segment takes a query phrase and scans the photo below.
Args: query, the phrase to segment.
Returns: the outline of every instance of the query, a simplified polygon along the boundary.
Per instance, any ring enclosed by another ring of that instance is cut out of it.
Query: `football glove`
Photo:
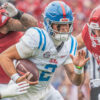
[[[17,15],[18,13],[18,11],[15,6],[11,3],[5,2],[7,3],[4,3],[1,7],[1,8],[6,10],[6,13],[3,14],[9,17],[13,17]]]
[[[16,83],[8,85],[8,87],[3,89],[4,90],[0,90],[1,98],[13,97],[19,95],[26,93],[27,93],[27,89],[29,88],[29,84],[25,82],[22,82],[18,83],[16,85]]]

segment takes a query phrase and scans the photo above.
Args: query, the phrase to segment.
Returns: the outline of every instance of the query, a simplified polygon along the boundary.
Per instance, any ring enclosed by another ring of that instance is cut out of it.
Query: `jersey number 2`
[[[40,75],[39,81],[48,81],[49,80],[51,76],[50,75],[54,72],[55,72],[56,67],[57,69],[57,65],[55,65],[49,64],[45,66],[45,69],[51,69],[51,72],[48,72],[42,71]]]

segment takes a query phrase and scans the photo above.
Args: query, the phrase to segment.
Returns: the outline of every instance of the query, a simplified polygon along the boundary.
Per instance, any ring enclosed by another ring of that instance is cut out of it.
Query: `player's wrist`
[[[12,17],[15,19],[20,19],[22,16],[24,12],[21,11],[17,9],[17,14],[14,16]]]
[[[74,70],[75,73],[80,75],[81,74],[84,72],[84,67],[76,66],[75,65]]]
[[[20,77],[18,73],[16,73],[12,75],[11,78],[15,83],[19,77]]]

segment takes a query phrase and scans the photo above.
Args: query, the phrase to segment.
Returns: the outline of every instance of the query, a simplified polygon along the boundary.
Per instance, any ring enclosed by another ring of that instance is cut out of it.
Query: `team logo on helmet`
[[[70,21],[66,18],[62,18],[61,20],[60,18],[60,22],[65,22]]]

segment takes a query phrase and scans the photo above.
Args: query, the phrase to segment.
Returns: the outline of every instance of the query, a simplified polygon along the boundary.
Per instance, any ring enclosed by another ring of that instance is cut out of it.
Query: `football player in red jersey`
[[[6,3],[4,4],[3,4],[0,10],[0,53],[2,52],[12,45],[19,41],[19,40],[23,35],[23,33],[21,32],[18,31],[24,31],[30,27],[38,25],[35,23],[37,23],[36,19],[32,16],[30,15],[17,10],[11,3]],[[0,91],[2,86],[6,87],[5,86],[9,81],[9,77],[6,75],[1,66],[0,67]],[[7,100],[9,99],[4,99]]]
[[[89,19],[89,23],[86,24],[83,29],[81,33],[81,35],[80,33],[77,37],[78,45],[78,49],[82,48],[82,47],[86,46],[88,50],[89,50],[96,60],[99,66],[100,66],[100,5],[96,7],[92,12]],[[93,80],[89,82],[92,84],[91,89],[91,100],[98,100],[98,96],[100,92],[100,82],[97,88],[97,85],[96,85],[100,80],[96,79],[91,79]]]
[[[100,66],[100,6],[99,6],[95,8],[92,12],[90,16],[89,23],[86,24],[83,29],[81,33],[82,34],[80,34],[77,36],[78,46],[79,49],[85,46],[88,48],[88,49],[93,55],[97,61]]]

